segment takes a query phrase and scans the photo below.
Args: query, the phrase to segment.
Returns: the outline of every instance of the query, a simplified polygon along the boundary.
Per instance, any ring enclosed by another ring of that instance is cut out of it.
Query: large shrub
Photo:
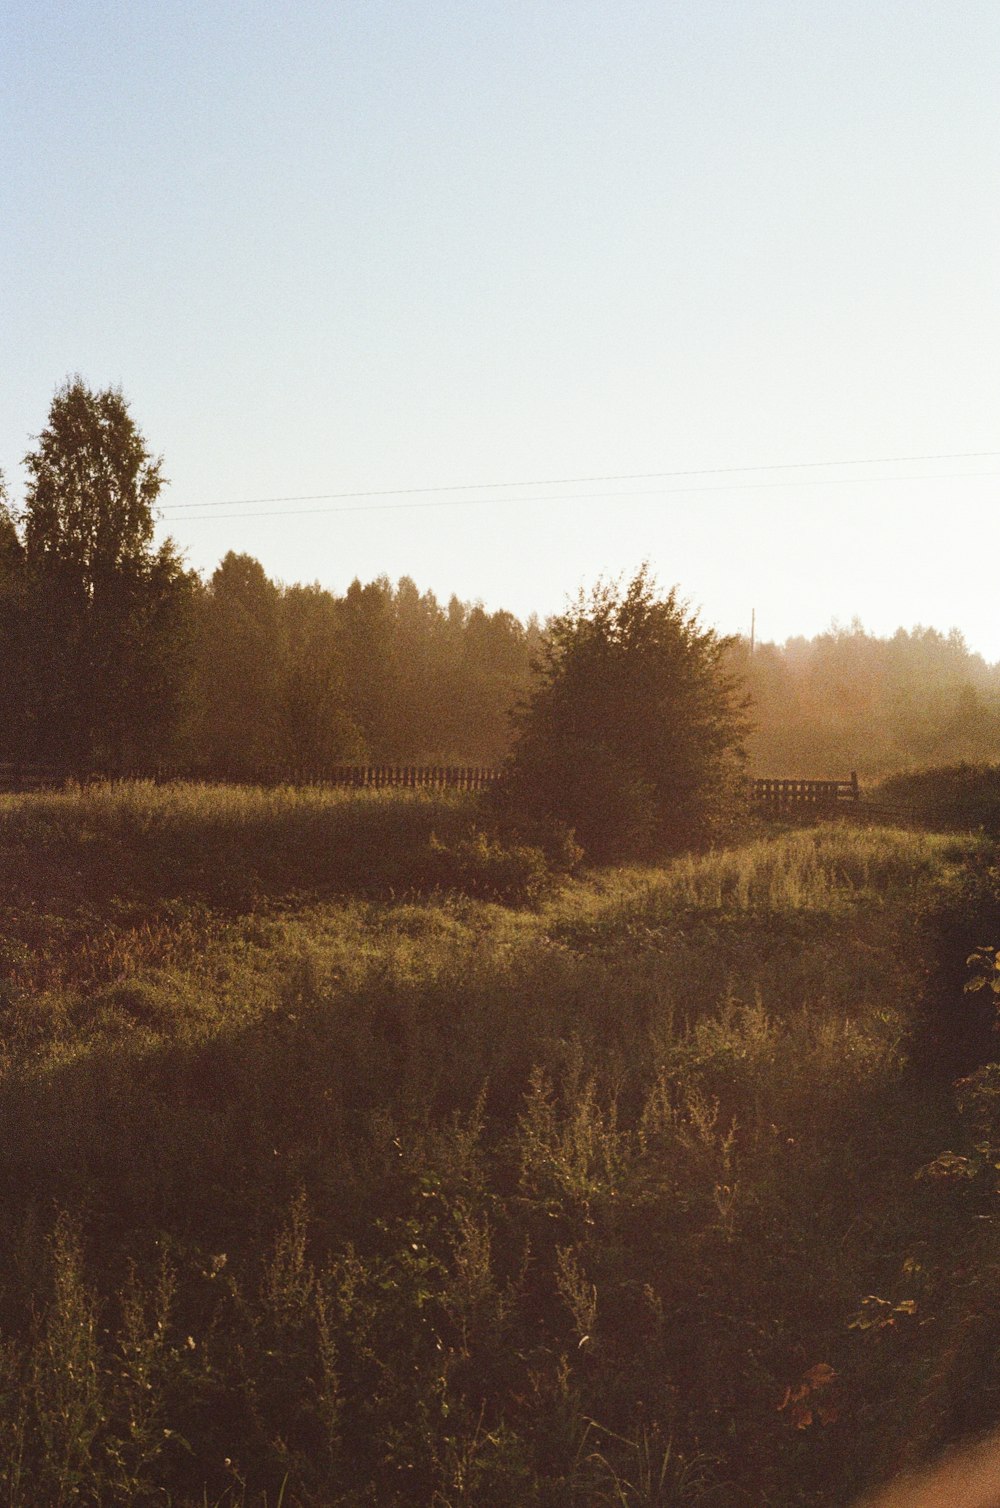
[[[590,857],[605,861],[692,846],[710,837],[732,808],[743,761],[742,741],[746,726],[742,692],[721,663],[729,642],[701,626],[673,589],[662,597],[645,565],[627,585],[600,583],[548,626],[533,690],[516,715],[516,738],[499,797],[508,809],[532,817],[555,818],[571,826]]]
[[[883,781],[874,794],[877,801],[911,807],[916,815],[944,827],[981,828],[992,837],[1000,834],[1000,764],[959,763],[896,774]]]

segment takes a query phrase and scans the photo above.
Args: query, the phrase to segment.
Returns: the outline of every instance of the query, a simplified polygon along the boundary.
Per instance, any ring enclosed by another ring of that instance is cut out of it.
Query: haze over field
[[[919,623],[961,628],[973,650],[1000,660],[1000,628],[988,584],[997,547],[997,127],[993,97],[1000,42],[1000,13],[990,0],[709,3],[451,4],[229,5],[172,0],[141,7],[91,0],[69,6],[10,0],[0,24],[2,370],[0,374],[0,461],[20,502],[19,461],[69,372],[97,387],[119,382],[171,480],[160,524],[206,574],[230,548],[256,556],[271,577],[345,590],[352,577],[411,576],[421,587],[544,618],[582,583],[650,561],[723,631],[747,630],[754,607],[763,638],[815,633],[857,615],[876,634]]]
[[[996,611],[998,9],[994,0],[422,0],[242,0],[10,0],[0,11],[0,1352],[0,1502],[8,1508],[171,1503],[177,1508],[834,1508],[1000,1500],[1000,616]]]

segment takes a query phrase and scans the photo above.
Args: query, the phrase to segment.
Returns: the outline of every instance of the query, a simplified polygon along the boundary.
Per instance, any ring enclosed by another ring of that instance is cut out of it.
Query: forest
[[[353,582],[340,598],[316,585],[279,585],[252,558],[230,551],[206,583],[184,565],[171,541],[154,546],[155,504],[163,485],[160,461],[152,456],[119,391],[93,392],[78,378],[67,381],[53,399],[48,424],[25,460],[29,478],[24,508],[18,513],[0,496],[0,699],[5,710],[0,756],[83,769],[113,769],[176,762],[234,775],[267,763],[299,768],[355,759],[461,758],[486,764],[501,759],[507,742],[507,710],[527,681],[539,627],[453,599],[444,607],[409,580]]]
[[[230,551],[207,580],[187,568],[172,542],[154,545],[156,503],[163,486],[162,463],[153,456],[119,391],[93,392],[77,377],[56,392],[46,426],[27,455],[28,486],[20,509],[0,492],[0,761],[50,764],[76,770],[150,769],[164,765],[233,776],[271,766],[298,770],[354,761],[500,765],[511,748],[511,712],[529,693],[545,625],[451,596],[446,605],[410,579],[353,580],[341,595],[319,585],[275,583],[254,557]],[[869,780],[926,765],[1000,758],[1000,670],[967,647],[959,633],[920,626],[879,639],[856,622],[811,638],[753,645],[738,637],[724,642],[728,667],[745,685],[750,707],[749,757],[757,775],[838,778],[854,769]]]

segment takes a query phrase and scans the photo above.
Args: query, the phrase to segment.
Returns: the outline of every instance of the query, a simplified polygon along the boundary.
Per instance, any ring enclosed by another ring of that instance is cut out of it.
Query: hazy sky
[[[815,632],[856,615],[878,633],[919,622],[962,629],[972,646],[999,660],[1000,122],[1000,7],[995,0],[317,0],[6,0],[0,9],[0,462],[19,500],[22,458],[61,380],[77,371],[92,385],[120,384],[170,479],[162,524],[203,572],[231,548],[255,554],[272,576],[344,589],[353,576],[411,575],[421,587],[543,616],[599,575],[632,570],[644,557],[725,632],[747,627],[753,607],[763,638]],[[790,463],[930,456],[946,459],[797,470]],[[230,501],[390,491],[393,495],[219,506]],[[543,479],[614,477],[551,488]],[[472,491],[403,493],[471,483]]]

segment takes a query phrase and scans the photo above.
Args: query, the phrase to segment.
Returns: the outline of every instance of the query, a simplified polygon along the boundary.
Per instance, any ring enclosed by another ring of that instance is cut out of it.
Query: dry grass
[[[447,887],[380,894],[369,877],[438,834],[458,843],[470,812],[411,798],[139,788],[7,801],[0,814],[9,918],[0,988],[5,1025],[0,1097],[0,1191],[7,1217],[0,1241],[0,1497],[7,1502],[360,1505],[840,1505],[894,1466],[907,1439],[918,1454],[951,1433],[937,1370],[959,1316],[952,1293],[955,1262],[980,1260],[984,1229],[972,1193],[913,1175],[966,1133],[952,1098],[908,1066],[912,1010],[927,968],[916,920],[977,844],[891,831],[809,830],[657,869],[612,871],[570,882],[533,910],[513,910]],[[224,859],[255,854],[252,905],[216,888]],[[383,846],[353,894],[342,855]],[[70,877],[41,898],[58,862]]]

